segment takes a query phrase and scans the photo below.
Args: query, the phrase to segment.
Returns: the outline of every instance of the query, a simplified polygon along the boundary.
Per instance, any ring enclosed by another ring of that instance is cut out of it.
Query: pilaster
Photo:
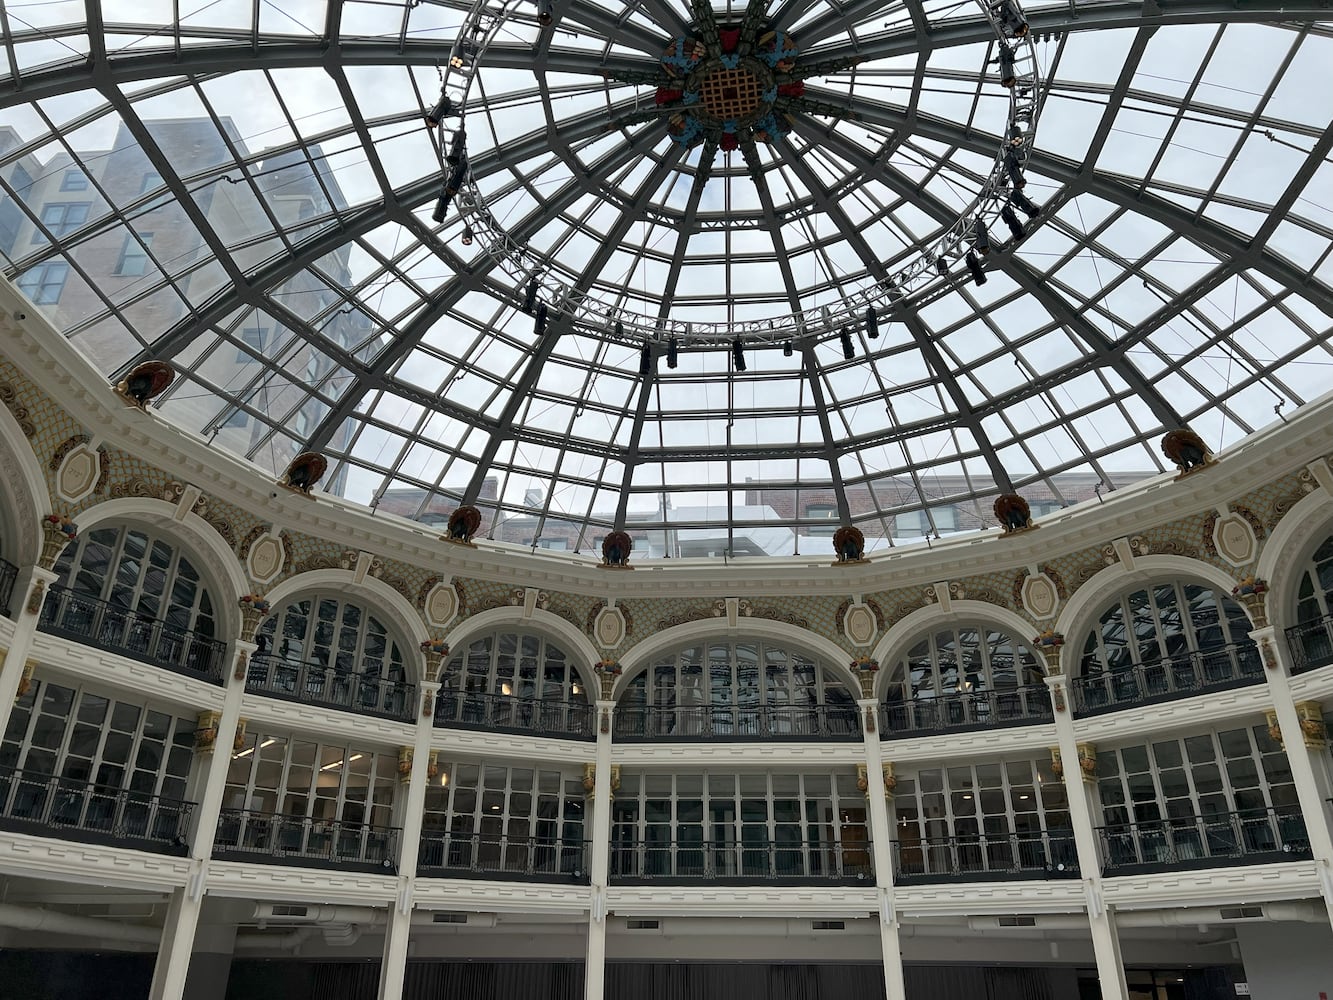
[[[905,1000],[906,994],[900,940],[900,925],[894,903],[894,873],[892,849],[893,829],[888,809],[883,752],[878,730],[878,702],[872,698],[862,698],[858,703],[863,723],[866,777],[866,793],[871,830],[871,843],[880,913],[880,938],[885,977],[885,1000]]]
[[[1055,673],[1044,678],[1051,692],[1058,745],[1080,872],[1082,876],[1090,928],[1103,1000],[1129,1000],[1126,978],[1113,914],[1102,900],[1101,865],[1095,827],[1097,805],[1093,794],[1095,787],[1095,765],[1090,776],[1084,765],[1087,756],[1086,747],[1080,748],[1074,731],[1067,677],[1062,673]]]
[[[15,587],[14,610],[14,628],[8,648],[0,656],[0,737],[4,734],[16,699],[21,695],[45,589],[57,579],[56,573],[35,565],[31,569],[26,588]]]
[[[615,703],[608,698],[604,687],[603,698],[596,703],[598,725],[591,800],[590,825],[585,835],[591,842],[590,875],[591,901],[587,931],[587,948],[585,964],[585,1000],[603,1000],[604,992],[606,952],[606,890],[608,881],[611,828],[612,764],[612,721]]]
[[[1291,657],[1285,639],[1272,624],[1265,624],[1249,633],[1259,647],[1264,666],[1264,674],[1273,705],[1273,710],[1290,767],[1312,855],[1319,869],[1321,894],[1333,924],[1333,834],[1330,830],[1329,815],[1325,802],[1329,795],[1322,769],[1307,745],[1309,741],[1291,691],[1290,682]]]
[[[434,733],[433,705],[440,685],[434,681],[426,681],[421,686],[419,696],[422,709],[416,713],[416,726],[411,753],[411,765],[406,784],[406,793],[401,800],[400,825],[402,829],[398,863],[399,882],[398,897],[388,916],[381,965],[378,997],[382,1000],[396,1000],[402,996],[410,936],[417,863],[423,822],[425,793],[433,771],[430,748]]]

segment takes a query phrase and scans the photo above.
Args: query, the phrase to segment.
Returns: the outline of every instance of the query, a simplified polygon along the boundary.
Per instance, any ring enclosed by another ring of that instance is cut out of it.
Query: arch
[[[328,592],[364,599],[368,611],[372,611],[393,631],[404,645],[404,664],[409,666],[415,683],[421,680],[421,664],[420,645],[431,637],[417,609],[397,591],[379,579],[367,575],[358,583],[355,571],[329,568],[311,570],[290,576],[273,586],[264,596],[276,611],[308,594]]]
[[[794,645],[813,656],[826,668],[832,670],[855,696],[860,691],[859,680],[850,667],[850,654],[830,640],[796,625],[764,618],[746,618],[741,626],[730,626],[724,617],[685,623],[652,634],[631,647],[620,661],[623,671],[615,686],[613,697],[619,700],[632,674],[651,663],[658,655],[691,642],[719,637],[731,638],[746,636],[776,640]]]
[[[1270,532],[1257,561],[1255,576],[1268,582],[1269,588],[1267,607],[1270,621],[1279,628],[1295,624],[1296,600],[1301,576],[1310,557],[1327,536],[1333,533],[1333,497],[1320,488],[1296,503]]]
[[[872,656],[882,665],[874,687],[876,699],[883,701],[889,682],[889,666],[897,657],[906,653],[912,643],[935,626],[964,620],[993,624],[1019,641],[1031,646],[1032,633],[1039,630],[1031,622],[1014,612],[987,602],[963,599],[951,601],[949,611],[937,603],[913,611],[890,627],[875,647]],[[1038,666],[1043,664],[1038,657]]]
[[[591,693],[599,692],[599,681],[592,668],[602,657],[582,631],[566,620],[543,609],[533,609],[530,613],[520,606],[505,606],[480,612],[466,619],[448,633],[448,642],[452,655],[480,635],[507,626],[519,631],[533,631],[558,644],[570,658],[586,690]],[[595,697],[589,699],[590,703],[596,701]]]
[[[108,500],[78,514],[77,522],[80,534],[102,525],[137,524],[152,528],[178,545],[186,552],[214,596],[219,639],[229,640],[239,635],[241,626],[238,598],[250,589],[240,561],[222,538],[203,518],[191,512],[178,520],[179,508],[175,505],[156,498],[131,497]]]
[[[1184,556],[1151,554],[1134,559],[1134,570],[1129,570],[1120,562],[1099,571],[1073,593],[1057,619],[1055,630],[1066,637],[1061,656],[1061,672],[1071,677],[1081,657],[1083,638],[1096,626],[1107,602],[1134,587],[1166,580],[1181,580],[1206,583],[1229,595],[1237,581],[1217,567],[1194,558]]]
[[[41,518],[50,510],[50,492],[36,455],[13,414],[5,406],[0,406],[0,489],[0,503],[5,503],[14,514],[12,522],[0,530],[0,554],[22,568],[36,564],[42,548],[42,531]]]

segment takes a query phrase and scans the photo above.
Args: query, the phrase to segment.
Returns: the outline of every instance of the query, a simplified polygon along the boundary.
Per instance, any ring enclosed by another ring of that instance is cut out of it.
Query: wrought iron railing
[[[0,559],[0,614],[8,617],[12,615],[11,600],[13,596],[18,571],[18,567],[4,559]]]
[[[556,838],[487,836],[475,833],[427,832],[421,838],[418,862],[418,875],[463,878],[497,878],[537,881],[567,881],[586,884],[589,880],[589,845],[587,841]]]
[[[733,706],[655,706],[619,707],[615,714],[614,733],[616,740],[631,741],[660,740],[715,740],[784,739],[799,740],[812,739],[857,740],[861,738],[858,710],[854,704],[842,705],[823,704],[803,706],[777,705]]]
[[[522,698],[513,696],[451,690],[441,690],[437,696],[434,717],[435,725],[459,728],[545,734],[558,737],[581,739],[595,739],[594,708],[586,703]]]
[[[285,660],[268,654],[255,654],[250,661],[246,681],[246,691],[312,704],[342,709],[353,712],[411,721],[415,714],[415,685],[383,676],[384,663],[377,660],[363,660],[361,671],[350,671],[320,663]]]
[[[0,829],[183,856],[187,853],[189,826],[195,803],[130,790],[92,784],[85,781],[15,769],[0,770]]]
[[[723,881],[740,884],[774,882],[874,883],[869,842],[836,842],[747,843],[742,841],[708,842],[671,841],[626,843],[613,841],[610,849],[609,877],[612,882],[694,881]]]
[[[133,610],[54,585],[49,591],[43,606],[38,626],[41,630],[186,675],[221,684],[223,679],[226,643],[142,614]]]
[[[1086,715],[1115,710],[1132,704],[1170,700],[1214,689],[1222,689],[1262,681],[1262,668],[1258,650],[1253,642],[1226,645],[1200,652],[1186,652],[1089,674],[1074,679],[1071,684],[1075,713]]]
[[[1105,874],[1117,874],[1176,868],[1206,867],[1292,860],[1310,857],[1310,846],[1303,818],[1296,808],[1278,810],[1271,808],[1201,816],[1196,815],[1097,827]]]
[[[884,703],[881,707],[881,733],[886,738],[900,737],[960,730],[1049,722],[1053,717],[1049,690],[1043,685],[1029,685],[1010,689],[962,691],[931,698],[919,698],[908,701]]]
[[[328,820],[224,807],[220,812],[213,852],[214,857],[223,860],[246,860],[303,866],[332,867],[396,874],[401,828],[332,819]]]
[[[1333,614],[1311,621],[1303,622],[1286,629],[1287,642],[1292,661],[1292,673],[1300,673],[1333,663]]]
[[[900,838],[893,843],[895,881],[911,883],[1078,876],[1077,852],[1072,830],[1035,831],[963,835],[909,840]]]

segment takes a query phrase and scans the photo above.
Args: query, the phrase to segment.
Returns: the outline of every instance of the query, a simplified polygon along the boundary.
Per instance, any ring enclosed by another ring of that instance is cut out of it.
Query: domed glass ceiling
[[[1162,430],[1188,423],[1216,451],[1328,389],[1333,237],[1333,33],[1318,2],[1026,3],[1042,107],[1023,192],[1040,211],[1020,239],[994,225],[981,286],[956,254],[928,290],[878,314],[877,339],[860,324],[808,324],[791,341],[754,335],[768,322],[838,311],[926,254],[974,204],[1010,125],[994,30],[977,3],[796,0],[712,5],[718,31],[738,31],[747,17],[799,49],[803,91],[772,97],[777,78],[717,75],[675,87],[662,80],[664,57],[705,32],[708,11],[681,0],[555,0],[551,27],[539,27],[537,3],[516,4],[479,61],[464,114],[471,176],[493,222],[538,266],[543,282],[606,308],[605,327],[571,323],[554,298],[544,333],[523,309],[524,287],[455,204],[433,221],[448,169],[438,132],[422,125],[471,4],[428,0],[90,1],[7,5],[0,12],[0,247],[8,276],[111,378],[147,357],[169,360],[182,374],[157,404],[167,418],[277,475],[300,450],[330,457],[324,488],[384,511],[436,523],[464,501],[482,507],[491,537],[536,547],[591,550],[612,526],[630,529],[639,555],[827,554],[833,522],[858,523],[874,548],[989,523],[992,497],[1013,487],[1045,511],[1163,470]],[[667,330],[745,330],[742,371],[726,338],[680,338],[677,367],[666,364]],[[727,114],[755,121],[777,111],[760,142],[727,140]],[[620,315],[660,322],[656,330],[614,329]],[[698,115],[679,106],[692,85],[706,91]]]

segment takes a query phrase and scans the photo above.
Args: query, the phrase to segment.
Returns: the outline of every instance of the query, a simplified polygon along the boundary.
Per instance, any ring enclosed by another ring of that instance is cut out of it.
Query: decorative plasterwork
[[[461,601],[455,584],[450,581],[437,581],[426,592],[421,602],[422,607],[427,623],[433,628],[444,628],[451,624],[459,614]]]
[[[613,604],[603,607],[595,613],[592,625],[592,636],[598,646],[607,649],[615,649],[624,642],[628,627],[624,612]]]
[[[254,538],[245,557],[247,573],[251,579],[260,584],[265,585],[272,583],[283,571],[287,556],[284,539],[270,527],[267,533],[261,534]]]
[[[1243,566],[1252,562],[1258,554],[1260,534],[1264,531],[1262,524],[1254,514],[1244,507],[1212,513],[1205,522],[1205,546],[1210,554],[1214,554],[1234,566]]]
[[[1125,537],[1121,537],[1101,547],[1102,561],[1108,566],[1114,565],[1118,560],[1128,572],[1134,570],[1134,558],[1145,556],[1151,553],[1151,547],[1147,539],[1142,534]]]
[[[873,645],[878,634],[879,628],[878,616],[865,602],[858,600],[848,606],[841,616],[843,632],[849,642],[858,647],[869,647]]]
[[[31,413],[26,405],[20,399],[14,386],[8,382],[0,381],[0,402],[10,411],[25,437],[34,438],[37,432]]]
[[[69,439],[61,445],[51,459],[50,467],[55,474],[55,484],[57,496],[66,503],[77,504],[94,492],[102,473],[101,454],[90,446],[87,435],[79,435]]]
[[[1036,567],[1032,567],[1022,579],[1018,597],[1022,607],[1034,620],[1041,621],[1053,618],[1058,612],[1063,595],[1063,588],[1058,582],[1058,577],[1054,577],[1044,566],[1039,572]]]

